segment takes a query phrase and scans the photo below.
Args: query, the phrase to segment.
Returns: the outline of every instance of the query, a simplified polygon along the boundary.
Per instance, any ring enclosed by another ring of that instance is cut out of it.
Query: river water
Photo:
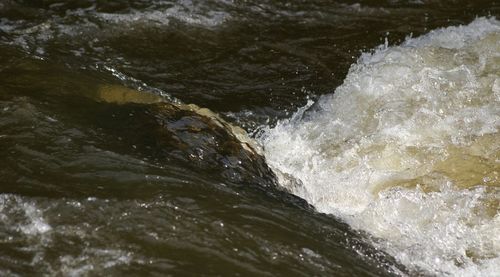
[[[0,276],[48,275],[79,276],[112,275],[161,275],[436,276],[498,276],[500,269],[500,21],[500,5],[494,1],[182,1],[102,1],[98,0],[40,1],[3,0],[0,9]]]

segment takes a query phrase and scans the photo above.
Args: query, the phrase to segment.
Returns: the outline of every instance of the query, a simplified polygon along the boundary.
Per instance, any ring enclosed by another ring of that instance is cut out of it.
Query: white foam
[[[493,276],[500,271],[499,210],[500,188],[500,96],[500,22],[493,18],[478,18],[468,25],[435,30],[418,38],[408,38],[401,46],[381,47],[373,53],[363,54],[351,68],[343,84],[331,95],[324,96],[307,111],[299,111],[293,118],[265,131],[261,138],[267,160],[280,177],[282,185],[295,194],[305,199],[322,212],[335,214],[357,229],[363,230],[374,237],[374,242],[411,269],[437,274]]]
[[[228,20],[229,16],[226,12],[210,11],[205,14],[197,12],[193,7],[186,9],[185,7],[177,6],[172,7],[160,10],[148,11],[135,11],[123,14],[117,13],[96,13],[96,16],[110,23],[130,24],[145,23],[152,23],[158,25],[166,25],[170,24],[171,20],[174,19],[191,25],[195,25],[207,27],[214,27],[222,24]]]
[[[132,260],[132,253],[117,249],[104,249],[86,248],[78,257],[67,255],[60,257],[61,267],[58,273],[67,276],[85,276],[93,273],[97,271],[122,265],[130,264]]]
[[[24,201],[21,197],[8,194],[0,194],[0,221],[8,226],[13,230],[21,231],[22,234],[26,236],[33,236],[40,235],[52,230],[52,228],[44,219],[42,211],[32,202],[28,201]],[[24,219],[21,221],[16,216]]]
[[[101,38],[112,37],[139,28],[164,27],[169,25],[173,22],[181,22],[185,24],[202,28],[214,28],[223,24],[231,19],[230,13],[221,9],[213,8],[206,3],[187,0],[183,0],[175,4],[161,1],[155,2],[149,7],[139,10],[130,8],[125,11],[113,13],[99,12],[94,6],[66,11],[64,15],[54,15],[42,22],[29,22],[22,20],[17,20],[0,19],[0,30],[9,35],[5,43],[22,47],[25,51],[30,51],[39,56],[44,56],[46,43],[59,39],[89,39],[89,35],[94,42]],[[74,51],[75,55],[80,56],[86,51],[82,48]]]

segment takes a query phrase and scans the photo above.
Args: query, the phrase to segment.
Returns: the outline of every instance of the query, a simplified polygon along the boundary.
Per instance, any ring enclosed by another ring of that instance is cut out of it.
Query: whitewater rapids
[[[364,54],[352,65],[344,82],[333,94],[327,95],[299,110],[291,119],[280,122],[275,127],[265,129],[260,137],[268,163],[280,177],[282,186],[315,206],[318,211],[335,215],[356,229],[366,233],[375,245],[393,256],[412,271],[428,274],[459,276],[498,276],[500,269],[500,132],[500,22],[494,18],[478,18],[468,25],[438,29],[417,38],[408,38],[399,46],[382,46],[371,53]]]

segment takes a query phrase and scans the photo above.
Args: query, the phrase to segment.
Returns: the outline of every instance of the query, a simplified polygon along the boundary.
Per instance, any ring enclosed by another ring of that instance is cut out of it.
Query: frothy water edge
[[[281,177],[282,186],[311,203],[319,211],[336,215],[355,228],[371,235],[375,244],[412,270],[436,274],[450,274],[456,276],[494,276],[500,269],[500,238],[496,234],[500,228],[498,204],[500,198],[499,181],[500,75],[500,22],[493,18],[478,18],[469,25],[439,29],[417,38],[408,38],[401,46],[381,47],[373,53],[363,54],[351,68],[343,84],[332,94],[323,97],[310,108],[306,106],[297,112],[293,118],[265,131],[260,137],[268,163]]]

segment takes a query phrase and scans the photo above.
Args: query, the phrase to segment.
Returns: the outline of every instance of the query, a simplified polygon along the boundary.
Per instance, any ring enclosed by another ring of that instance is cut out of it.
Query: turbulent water
[[[103,275],[277,275],[391,276],[398,275],[497,276],[500,271],[500,132],[500,38],[499,5],[493,1],[215,1],[102,1],[98,0],[42,1],[4,0],[0,6],[0,275],[13,276],[38,275],[88,276]]]
[[[407,40],[400,46],[382,47],[371,54],[363,54],[356,65],[352,66],[343,84],[331,95],[324,96],[308,109],[299,111],[293,118],[266,132],[263,139],[269,163],[284,175],[282,181],[291,192],[305,199],[320,211],[337,215],[354,227],[365,231],[374,237],[375,243],[409,267],[439,274],[493,276],[500,271],[500,216],[499,212],[500,186],[500,21],[480,18],[465,26],[436,30],[427,35]]]

